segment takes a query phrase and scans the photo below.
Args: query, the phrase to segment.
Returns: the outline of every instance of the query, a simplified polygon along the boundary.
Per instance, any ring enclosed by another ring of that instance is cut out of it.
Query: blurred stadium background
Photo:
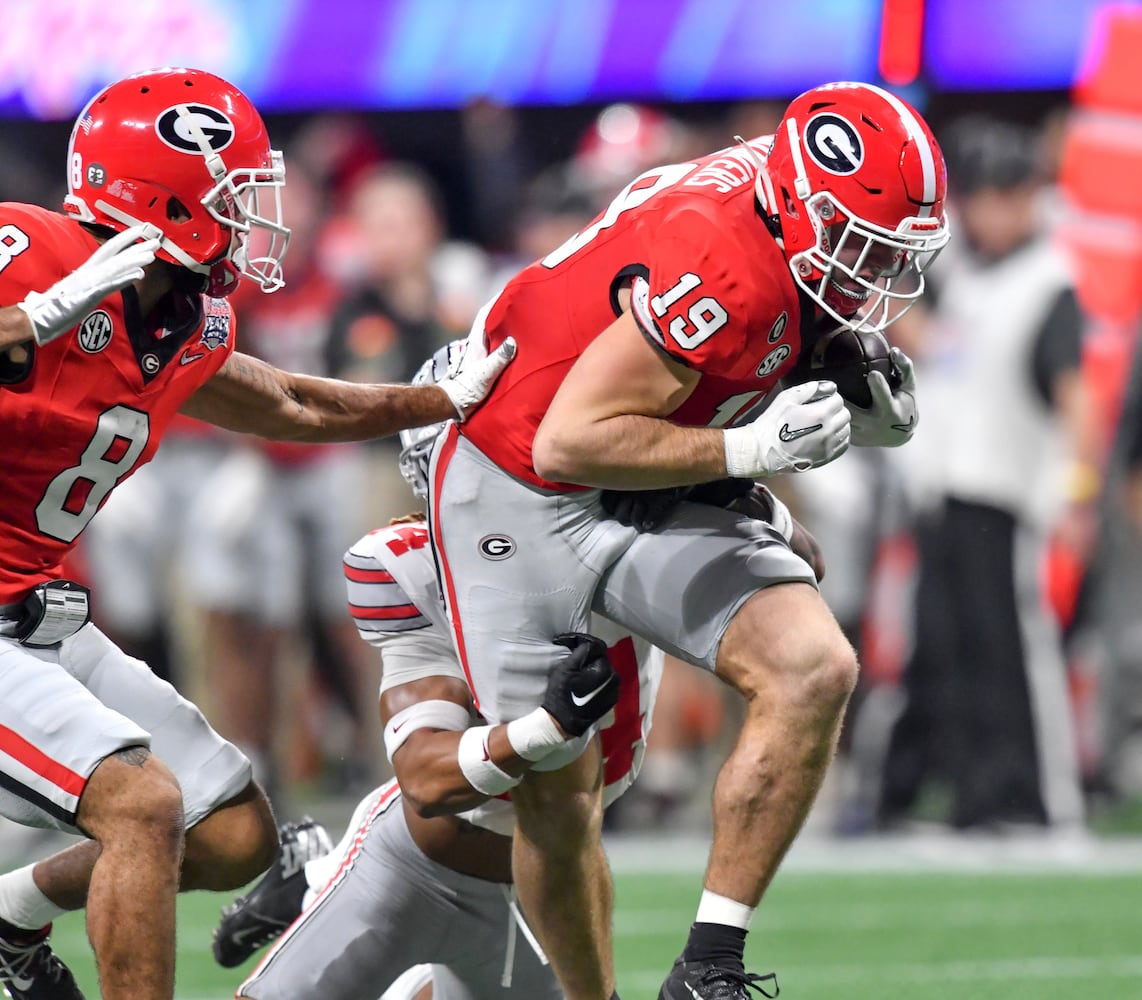
[[[913,810],[889,823],[877,811],[879,779],[911,644],[916,547],[899,470],[855,461],[850,476],[780,484],[787,501],[822,541],[829,570],[824,591],[861,651],[865,672],[834,773],[749,938],[753,966],[780,971],[784,997],[1142,997],[1142,362],[1135,361],[1142,288],[1142,4],[1094,0],[285,0],[3,0],[0,13],[0,199],[60,204],[70,121],[95,90],[123,74],[162,65],[193,65],[229,78],[254,99],[288,163],[287,220],[296,232],[278,302],[242,299],[240,346],[289,368],[370,380],[405,380],[437,345],[465,331],[476,309],[513,271],[577,230],[641,169],[771,130],[787,98],[826,80],[865,80],[891,87],[922,109],[939,137],[961,116],[980,112],[1034,130],[1043,178],[1042,223],[1072,254],[1085,319],[1081,373],[1095,405],[1099,460],[1094,475],[1095,540],[1084,547],[1052,535],[1040,561],[1052,613],[1063,635],[1069,699],[1064,722],[1075,733],[1083,814],[1061,824],[994,824],[958,831],[949,824],[947,787],[956,761],[942,761]],[[390,443],[304,452],[224,438],[188,421],[95,520],[74,571],[94,584],[99,624],[192,696],[222,732],[250,751],[283,819],[309,811],[338,831],[357,796],[385,774],[374,710],[375,668],[338,605],[339,553],[365,530],[412,509]],[[664,696],[644,777],[609,821],[608,841],[618,877],[616,940],[623,997],[650,998],[683,939],[699,894],[711,779],[733,734],[737,707],[703,677],[678,667]],[[181,903],[179,998],[227,997],[240,976],[213,966],[208,937],[224,898],[199,893]],[[59,839],[0,824],[0,865],[12,867],[56,847]],[[57,925],[57,950],[96,991],[80,917]]]

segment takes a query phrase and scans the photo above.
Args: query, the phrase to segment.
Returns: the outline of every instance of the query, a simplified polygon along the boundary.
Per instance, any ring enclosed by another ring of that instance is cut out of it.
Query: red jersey
[[[112,489],[152,457],[169,422],[186,400],[219,369],[234,348],[235,322],[231,308],[223,299],[184,299],[182,314],[160,333],[147,333],[133,288],[100,301],[74,329],[34,351],[31,370],[21,379],[0,384],[0,434],[4,442],[4,486],[0,493],[0,604],[20,600],[35,584],[62,576],[61,562]],[[42,291],[84,263],[99,243],[73,219],[35,206],[0,203],[0,303],[16,304],[31,290]]]
[[[460,430],[510,474],[542,487],[568,490],[579,487],[545,481],[535,473],[531,445],[539,424],[566,373],[586,346],[619,316],[618,290],[633,279],[632,313],[644,335],[665,355],[702,373],[696,388],[670,419],[687,426],[727,426],[744,418],[794,365],[800,352],[800,308],[796,287],[782,251],[766,227],[755,202],[756,161],[747,149],[729,148],[691,163],[669,165],[647,172],[628,185],[595,221],[558,249],[517,274],[493,303],[485,325],[490,350],[510,335],[516,339],[519,351],[483,404]],[[760,156],[768,149],[765,140],[753,141]]]

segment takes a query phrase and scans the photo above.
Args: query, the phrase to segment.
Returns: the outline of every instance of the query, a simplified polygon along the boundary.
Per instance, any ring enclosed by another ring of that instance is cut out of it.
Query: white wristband
[[[388,758],[391,762],[395,753],[414,732],[422,728],[431,728],[439,730],[460,731],[466,729],[472,720],[467,709],[456,703],[443,700],[427,700],[415,703],[393,715],[384,729],[384,741]]]
[[[459,766],[469,784],[477,791],[489,796],[498,796],[508,791],[520,783],[522,777],[514,777],[501,770],[491,759],[487,741],[492,727],[483,726],[466,729],[461,737],[457,754]]]
[[[762,464],[758,455],[756,438],[747,427],[727,428],[723,430],[724,457],[727,475],[731,477],[752,478],[759,474]]]
[[[506,732],[509,742],[520,757],[532,762],[539,761],[556,749],[562,746],[568,741],[550,714],[544,708],[538,708],[522,718],[508,723]]]

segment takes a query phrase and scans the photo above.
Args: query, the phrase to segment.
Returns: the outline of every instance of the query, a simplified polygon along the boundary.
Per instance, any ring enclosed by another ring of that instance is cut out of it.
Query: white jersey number
[[[30,240],[26,233],[15,225],[7,224],[0,227],[0,272],[11,263],[12,259],[27,250],[30,245]]]
[[[49,484],[35,511],[38,528],[42,533],[65,542],[73,542],[87,525],[99,507],[121,479],[130,472],[146,446],[149,438],[149,418],[146,413],[121,405],[116,405],[100,414],[94,435],[80,456],[79,464],[61,472]]]
[[[713,296],[704,296],[689,307],[686,317],[677,316],[669,323],[669,331],[674,340],[686,351],[701,345],[728,322],[729,316],[724,307]],[[670,289],[650,299],[650,306],[655,315],[661,319],[675,302],[701,285],[700,276],[688,271]]]

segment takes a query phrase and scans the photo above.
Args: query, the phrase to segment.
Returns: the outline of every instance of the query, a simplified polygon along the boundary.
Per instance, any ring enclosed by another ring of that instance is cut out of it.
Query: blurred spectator
[[[476,236],[483,246],[493,251],[503,251],[512,243],[513,224],[519,210],[519,192],[524,189],[530,172],[530,157],[524,147],[520,125],[514,110],[487,100],[476,100],[462,110],[463,162],[469,208]]]
[[[1076,550],[1089,550],[1099,483],[1090,406],[1080,367],[1082,327],[1070,266],[1041,224],[1037,136],[1024,128],[978,116],[955,122],[944,139],[958,234],[933,273],[932,310],[916,357],[924,411],[914,442],[898,454],[917,491],[919,564],[914,648],[904,676],[905,707],[894,728],[885,767],[880,819],[888,824],[906,817],[929,778],[943,776],[951,789],[950,821],[958,828],[1080,823],[1084,816],[1060,631],[1047,610],[1040,570],[1050,534],[1061,533]]]
[[[236,440],[228,456],[196,480],[200,490],[191,523],[196,527],[195,546],[186,559],[193,598],[203,612],[202,639],[212,718],[218,730],[244,750],[272,799],[282,779],[306,777],[316,758],[356,788],[381,777],[373,711],[377,679],[346,612],[340,563],[345,547],[366,528],[364,451],[361,445],[297,445],[245,437]],[[292,229],[285,288],[269,297],[238,290],[243,350],[270,363],[307,374],[330,375],[326,360],[330,323],[341,289],[320,270],[313,254],[325,216],[321,190],[292,162],[283,196],[283,214]],[[350,730],[340,746],[330,745],[337,713],[315,716],[319,705],[337,705]],[[310,760],[296,760],[310,747]]]
[[[457,335],[466,334],[476,309],[484,302],[487,260],[476,247],[447,243],[443,204],[436,186],[427,173],[411,163],[393,161],[376,166],[361,176],[347,200],[345,214],[334,222],[335,237],[324,241],[325,258],[349,287],[335,309],[326,354],[327,366],[342,378],[371,382],[409,381],[425,358]],[[367,490],[369,523],[381,524],[414,508],[415,500],[397,469],[398,446],[389,440],[371,444]]]
[[[354,286],[337,307],[327,348],[328,367],[345,378],[373,382],[409,381],[423,360],[449,339],[437,317],[437,297],[433,269],[434,257],[444,242],[445,223],[439,194],[428,175],[409,163],[388,163],[373,168],[359,179],[347,205],[349,229],[338,252],[338,269]]]
[[[289,144],[290,160],[293,169],[301,170],[316,183],[330,201],[332,210],[337,212],[362,176],[387,159],[387,153],[362,117],[346,114],[322,114],[307,118]]]
[[[685,159],[690,151],[687,129],[681,122],[661,111],[644,105],[617,103],[604,108],[581,136],[570,166],[573,182],[589,195],[597,212],[603,209],[626,184],[651,167]]]
[[[556,249],[590,223],[597,213],[593,198],[576,180],[568,163],[559,163],[547,168],[531,180],[524,190],[515,222],[511,249],[496,258],[496,269],[492,276],[489,297],[500,289],[520,270]]]

